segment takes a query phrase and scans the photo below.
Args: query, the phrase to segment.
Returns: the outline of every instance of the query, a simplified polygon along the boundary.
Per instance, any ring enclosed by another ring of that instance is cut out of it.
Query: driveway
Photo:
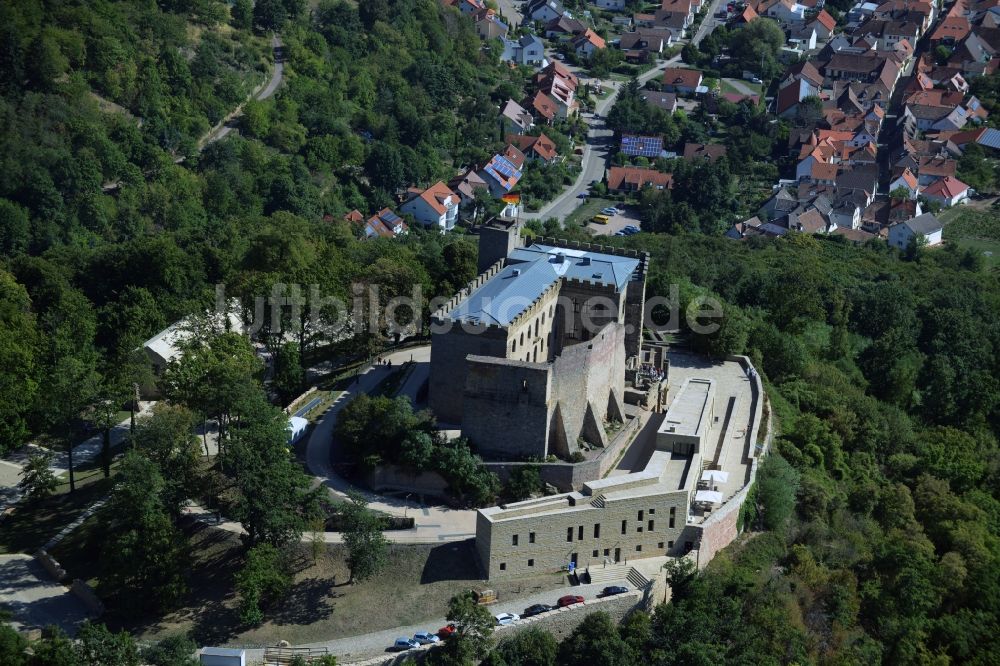
[[[588,189],[591,182],[603,180],[613,145],[613,131],[607,128],[603,118],[613,105],[622,83],[615,80],[612,84],[615,88],[614,92],[595,106],[595,116],[589,119],[590,128],[588,132],[581,163],[581,170],[574,184],[535,213],[525,213],[522,217],[526,220],[543,220],[553,217],[562,220],[578,206],[581,201],[577,196]],[[638,80],[641,85],[658,76],[662,76],[663,69],[680,61],[681,56],[677,55],[641,75]]]
[[[759,91],[749,86],[745,82],[732,78],[726,78],[722,80],[727,84],[735,89],[739,94],[751,96],[754,95],[762,95]]]
[[[74,635],[78,626],[91,615],[81,601],[60,584],[53,582],[42,566],[28,554],[0,555],[0,608],[9,611],[12,615],[10,623],[18,631],[41,629],[55,624],[70,635]]]

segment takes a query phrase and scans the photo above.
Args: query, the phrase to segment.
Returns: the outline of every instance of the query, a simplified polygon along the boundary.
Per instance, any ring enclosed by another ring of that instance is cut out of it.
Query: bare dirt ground
[[[241,626],[238,617],[238,600],[233,591],[233,575],[242,565],[241,543],[235,535],[210,528],[200,528],[192,536],[191,594],[185,606],[160,618],[135,621],[131,618],[115,618],[112,611],[106,619],[114,626],[128,628],[147,641],[178,633],[188,633],[201,645],[235,644],[245,646],[266,646],[285,639],[294,645],[323,641],[425,622],[445,615],[449,598],[461,591],[488,586],[479,578],[473,540],[437,545],[391,545],[388,565],[378,578],[349,586],[343,545],[324,543],[324,551],[314,564],[309,544],[302,544],[295,561],[295,583],[290,595],[275,608],[267,609],[265,624],[255,628]],[[556,589],[566,584],[565,576],[553,574],[504,583],[488,584],[503,598]]]

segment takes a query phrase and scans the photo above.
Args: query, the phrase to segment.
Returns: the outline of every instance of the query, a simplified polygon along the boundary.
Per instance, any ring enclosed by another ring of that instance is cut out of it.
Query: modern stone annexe
[[[607,422],[624,422],[625,366],[639,356],[648,255],[629,250],[543,239],[524,248],[518,222],[496,221],[480,230],[480,267],[487,266],[478,277],[432,316],[432,346],[429,392],[429,405],[440,423],[457,425],[485,459],[514,461],[558,456],[566,460],[582,447],[604,447],[608,445]]]
[[[566,568],[572,563],[577,568],[595,566],[607,561],[619,562],[630,559],[683,554],[695,547],[698,539],[688,528],[694,517],[689,518],[689,511],[703,468],[703,453],[709,449],[708,434],[715,412],[715,382],[710,379],[686,379],[675,397],[656,436],[655,450],[643,471],[584,483],[582,492],[572,492],[483,509],[478,512],[476,544],[481,565],[490,580],[514,577],[528,573],[547,573]]]

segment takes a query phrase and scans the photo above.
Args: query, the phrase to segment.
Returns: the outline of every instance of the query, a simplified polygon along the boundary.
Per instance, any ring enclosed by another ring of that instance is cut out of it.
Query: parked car
[[[526,618],[531,617],[545,613],[555,609],[555,607],[545,604],[536,604],[526,608],[521,615]]]
[[[628,588],[624,586],[608,586],[610,587],[605,587],[599,596],[604,597],[613,596],[626,593],[628,592]]]
[[[520,620],[520,617],[516,614],[506,612],[495,615],[496,625],[504,626],[512,624]]]
[[[395,652],[401,652],[419,647],[419,643],[411,638],[401,637],[396,639],[393,645],[389,649]]]
[[[418,632],[413,636],[413,640],[422,645],[437,643],[441,640],[436,634],[429,632]]]
[[[560,53],[556,53],[552,55],[555,59],[560,60],[560,61],[565,60],[565,56]]]
[[[584,597],[577,595],[566,595],[562,597],[557,601],[558,607],[563,608],[574,604],[583,603],[584,601]]]
[[[585,191],[580,193],[577,196],[578,199],[584,199],[588,197],[589,196],[589,192]]]
[[[440,628],[437,633],[437,636],[442,639],[446,639],[455,634],[456,630],[456,626],[453,624],[449,624],[444,627]]]
[[[607,215],[611,216],[612,215],[616,215],[620,212],[614,207],[607,207],[603,209],[602,209],[601,213]]]

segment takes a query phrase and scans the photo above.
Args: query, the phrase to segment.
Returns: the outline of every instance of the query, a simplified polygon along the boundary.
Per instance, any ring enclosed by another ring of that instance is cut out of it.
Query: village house
[[[593,30],[587,29],[584,33],[573,39],[571,43],[578,56],[588,58],[594,55],[595,51],[606,48],[606,44],[605,40],[596,34]]]
[[[426,189],[412,188],[408,191],[406,200],[400,207],[401,212],[411,215],[418,222],[427,228],[434,228],[442,232],[453,230],[458,218],[460,199],[445,183],[440,181]]]
[[[515,63],[521,65],[538,65],[545,62],[544,45],[540,38],[534,35],[525,35],[516,40],[503,39],[504,49],[501,57],[502,61]]]
[[[539,161],[545,163],[551,163],[558,155],[555,143],[543,133],[537,136],[520,135],[508,135],[505,140],[517,147],[524,155],[528,160]]]
[[[969,186],[956,178],[947,176],[932,183],[923,190],[922,194],[928,201],[937,203],[944,207],[949,207],[963,203],[969,199]]]
[[[519,104],[512,99],[507,101],[501,113],[501,125],[503,134],[515,134],[519,135],[524,134],[533,126],[533,116]]]
[[[665,92],[645,91],[641,91],[640,96],[646,103],[661,109],[670,114],[674,113],[677,109],[677,97],[675,93]]]
[[[564,15],[570,15],[558,0],[529,0],[521,7],[521,13],[526,21],[535,21],[546,23]]]
[[[479,177],[486,183],[492,196],[498,198],[510,193],[516,186],[522,176],[522,170],[525,159],[525,155],[513,145],[508,145],[503,154],[496,154],[491,159],[478,173]]]
[[[664,90],[668,92],[674,92],[686,95],[693,95],[702,84],[703,76],[701,72],[693,69],[669,67],[665,69],[662,81]]]
[[[940,245],[942,241],[943,224],[931,213],[925,213],[908,221],[895,224],[889,227],[888,234],[888,242],[890,246],[895,247],[901,250],[906,250],[914,239],[923,238],[928,246]]]
[[[670,189],[672,185],[672,175],[659,172],[654,169],[641,167],[611,167],[607,173],[607,186],[609,191],[624,192],[636,192],[646,187],[651,187],[657,189]]]

